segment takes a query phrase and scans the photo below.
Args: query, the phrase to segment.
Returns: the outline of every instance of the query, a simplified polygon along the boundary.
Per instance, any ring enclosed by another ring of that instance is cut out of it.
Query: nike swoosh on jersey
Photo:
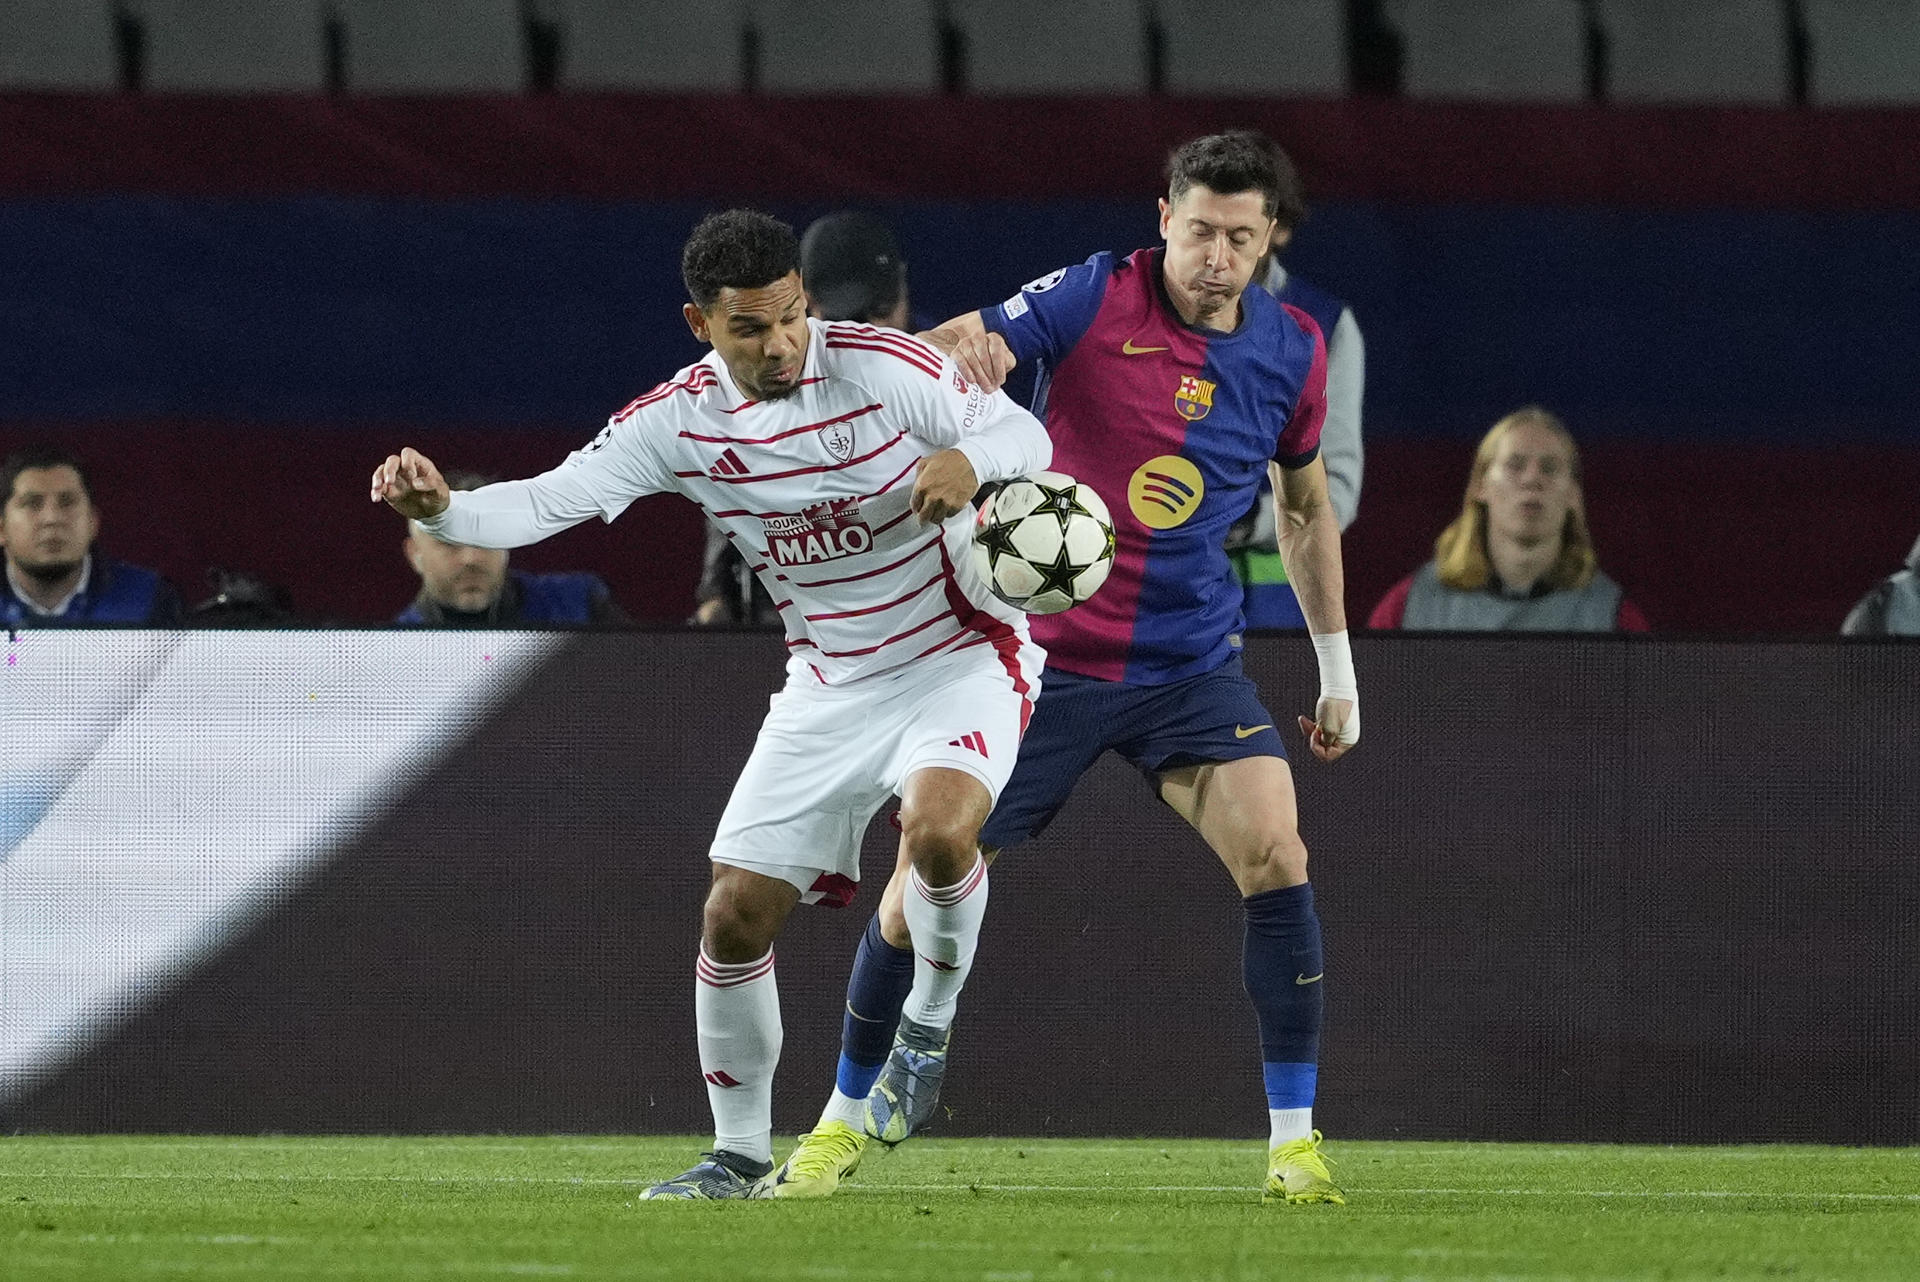
[[[1272,728],[1271,722],[1251,727],[1244,727],[1236,725],[1235,733],[1236,739],[1244,739],[1262,730]]]
[[[1132,355],[1146,354],[1169,351],[1168,347],[1163,346],[1147,347],[1136,347],[1130,339],[1123,342],[1122,350],[1123,354]]]
[[[1324,971],[1311,977],[1296,975],[1295,985],[1307,985],[1317,982],[1323,978]]]

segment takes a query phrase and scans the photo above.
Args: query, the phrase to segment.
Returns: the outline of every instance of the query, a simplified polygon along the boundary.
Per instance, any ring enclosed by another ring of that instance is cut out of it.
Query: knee
[[[1242,896],[1304,883],[1308,880],[1307,868],[1308,854],[1306,847],[1296,832],[1290,830],[1270,835],[1256,845],[1250,856],[1237,870],[1236,878]]]
[[[718,962],[732,964],[756,960],[765,955],[778,931],[781,914],[774,906],[760,903],[727,881],[713,884],[704,908],[702,940],[708,955]]]
[[[901,815],[903,842],[914,867],[929,885],[951,885],[961,879],[972,866],[978,851],[978,826],[964,815],[928,813],[922,810],[907,810]]]

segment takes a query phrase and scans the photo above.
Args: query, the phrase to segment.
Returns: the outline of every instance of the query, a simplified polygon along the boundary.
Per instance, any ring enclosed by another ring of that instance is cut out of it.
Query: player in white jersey
[[[693,499],[723,528],[773,595],[787,627],[788,681],[775,700],[718,826],[696,975],[697,1045],[717,1129],[713,1149],[687,1172],[648,1188],[644,1198],[747,1198],[808,1192],[806,1183],[775,1176],[771,1148],[771,1082],[782,1040],[771,945],[795,903],[849,899],[858,878],[858,843],[870,818],[892,795],[900,796],[901,850],[914,868],[906,911],[918,952],[909,1012],[922,1023],[949,1021],[974,953],[989,887],[975,839],[1011,769],[1043,663],[1020,614],[993,597],[968,556],[971,497],[981,484],[1045,468],[1052,446],[1040,423],[1005,397],[965,384],[950,359],[894,330],[808,320],[792,229],[762,214],[736,209],[704,219],[682,252],[689,327],[713,352],[621,410],[592,441],[545,475],[451,494],[431,460],[407,448],[375,469],[371,492],[444,541],[490,547],[518,547],[597,515],[612,520],[639,496],[673,490]]]

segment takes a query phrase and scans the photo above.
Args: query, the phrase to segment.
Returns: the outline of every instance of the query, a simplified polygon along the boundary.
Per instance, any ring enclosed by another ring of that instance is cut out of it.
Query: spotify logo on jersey
[[[1128,486],[1129,505],[1134,516],[1150,529],[1168,529],[1181,525],[1196,511],[1204,492],[1204,483],[1197,466],[1179,455],[1162,455],[1149,460],[1134,471]]]

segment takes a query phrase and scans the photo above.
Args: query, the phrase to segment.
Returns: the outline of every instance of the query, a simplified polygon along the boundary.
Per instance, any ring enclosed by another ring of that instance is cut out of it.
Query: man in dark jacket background
[[[415,601],[395,619],[397,623],[433,627],[511,628],[526,625],[587,626],[624,624],[631,621],[613,600],[608,586],[597,575],[582,572],[532,573],[509,569],[507,551],[443,542],[410,522],[402,551],[422,582]],[[475,473],[451,472],[446,477],[452,490],[473,490],[489,481]]]
[[[154,571],[110,559],[94,550],[101,523],[84,466],[76,455],[56,445],[37,445],[14,452],[0,466],[0,547],[4,547],[5,573],[0,579],[0,627],[21,628],[111,624],[173,628],[182,624],[183,606],[175,589]]]

